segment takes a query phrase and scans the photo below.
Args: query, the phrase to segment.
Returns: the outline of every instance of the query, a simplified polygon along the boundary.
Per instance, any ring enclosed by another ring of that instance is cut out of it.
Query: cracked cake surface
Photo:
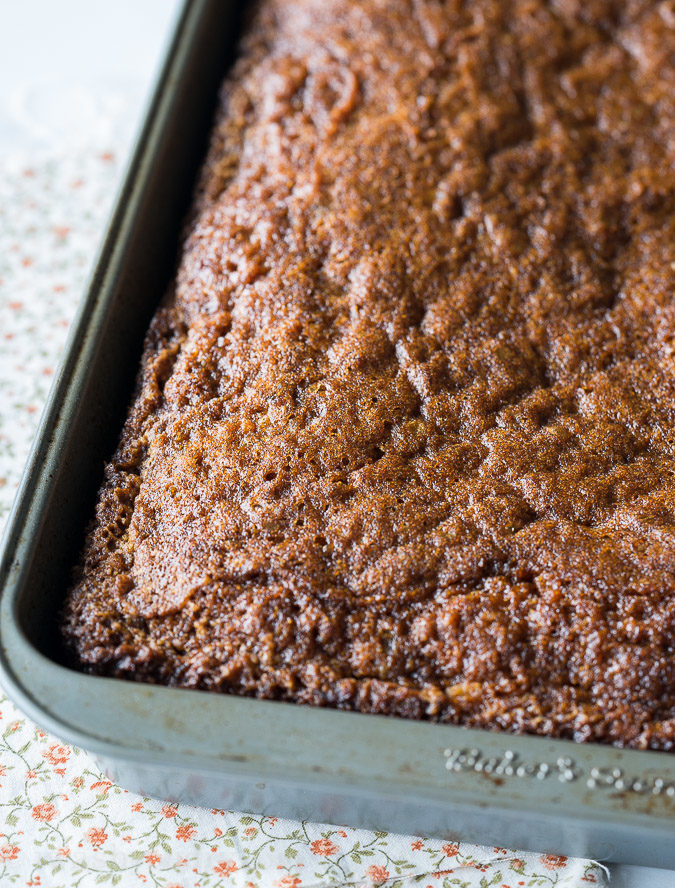
[[[62,621],[66,641],[79,667],[100,674],[385,714],[654,749],[675,750],[675,199],[675,14],[671,3],[640,0],[331,0],[262,0],[246,28],[237,62],[223,87],[208,156],[201,172],[172,297],[158,310],[147,337],[136,396],[106,477]]]

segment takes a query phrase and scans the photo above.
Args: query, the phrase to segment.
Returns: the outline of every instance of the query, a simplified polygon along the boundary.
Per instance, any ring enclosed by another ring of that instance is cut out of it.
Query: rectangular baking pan
[[[146,327],[174,271],[179,234],[210,126],[218,86],[233,58],[240,5],[224,0],[187,0],[84,301],[45,413],[7,530],[0,568],[0,677],[7,692],[30,717],[57,736],[91,751],[112,779],[142,794],[204,805],[511,846],[620,862],[675,867],[675,755],[520,736],[134,683],[80,674],[61,665],[56,619],[100,484],[103,462],[113,450],[130,399]]]

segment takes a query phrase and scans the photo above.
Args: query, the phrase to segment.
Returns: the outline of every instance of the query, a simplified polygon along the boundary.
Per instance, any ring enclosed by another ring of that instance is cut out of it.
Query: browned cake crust
[[[675,749],[675,554],[674,45],[672,4],[637,0],[361,0],[264,0],[247,32],[239,61],[227,81],[171,303],[157,314],[148,337],[138,393],[112,461],[64,620],[65,634],[83,669],[108,675],[395,715],[659,749]]]

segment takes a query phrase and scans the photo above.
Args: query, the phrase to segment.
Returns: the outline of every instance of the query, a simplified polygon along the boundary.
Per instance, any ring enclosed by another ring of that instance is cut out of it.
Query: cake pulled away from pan
[[[675,750],[675,15],[671,4],[638,0],[261,0],[246,29],[237,63],[224,85],[207,159],[200,176],[173,292],[149,330],[136,396],[112,460],[63,617],[63,631],[74,661],[89,672],[151,682],[638,748]]]

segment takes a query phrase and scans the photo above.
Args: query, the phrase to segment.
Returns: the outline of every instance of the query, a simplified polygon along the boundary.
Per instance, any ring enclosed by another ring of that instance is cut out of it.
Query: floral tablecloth
[[[102,885],[136,886],[144,884],[166,888],[258,888],[301,888],[349,885],[436,888],[519,888],[605,885],[605,871],[599,864],[556,856],[482,847],[449,840],[404,836],[179,805],[139,797],[108,781],[86,752],[63,744],[27,720],[0,693],[0,884],[69,888]],[[91,149],[4,162],[0,171],[0,527],[6,521],[16,485],[110,206],[121,168],[114,149]]]

